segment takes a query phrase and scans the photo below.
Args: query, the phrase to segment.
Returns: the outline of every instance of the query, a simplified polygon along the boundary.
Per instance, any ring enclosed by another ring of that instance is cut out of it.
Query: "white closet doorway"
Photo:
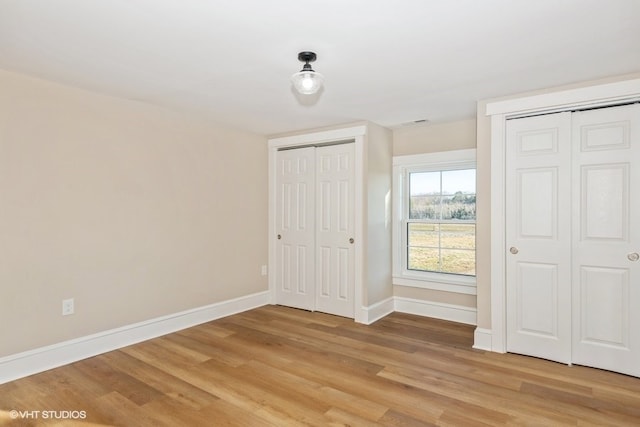
[[[568,363],[580,364],[640,376],[640,279],[640,222],[640,191],[634,187],[640,184],[640,104],[572,112],[566,112],[509,120],[506,125],[506,176],[505,199],[506,229],[506,350]]]
[[[354,318],[355,248],[355,144],[351,142],[278,150],[276,154],[275,183],[275,268],[275,302],[279,304]]]

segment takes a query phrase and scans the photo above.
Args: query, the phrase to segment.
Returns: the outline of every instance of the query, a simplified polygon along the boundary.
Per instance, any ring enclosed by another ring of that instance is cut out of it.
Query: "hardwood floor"
[[[472,349],[473,326],[395,313],[367,327],[339,317],[276,306],[266,306],[85,360],[0,386],[0,425],[121,426],[243,426],[349,425],[424,426],[524,425],[541,426],[580,425],[640,425],[640,379],[584,367],[564,365],[519,355],[490,353]],[[11,410],[21,411],[26,418],[11,419]]]

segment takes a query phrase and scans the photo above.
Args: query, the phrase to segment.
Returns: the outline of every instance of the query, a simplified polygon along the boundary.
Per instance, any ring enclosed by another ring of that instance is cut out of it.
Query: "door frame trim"
[[[363,304],[364,298],[363,289],[365,241],[364,218],[364,144],[367,129],[366,125],[360,125],[340,129],[315,132],[292,136],[269,139],[268,144],[269,179],[268,240],[268,260],[269,272],[276,272],[276,230],[276,154],[279,149],[299,148],[311,145],[322,145],[349,140],[353,140],[355,145],[355,178],[354,237],[355,241],[361,243],[355,245],[354,254],[355,281],[354,286],[354,320],[359,323],[366,323],[367,317],[367,311]],[[271,304],[277,304],[275,274],[268,274],[268,284]]]
[[[640,101],[640,78],[622,81],[554,92],[488,103],[486,107],[486,114],[491,120],[491,169],[491,279],[490,290],[491,312],[491,351],[506,353],[506,247],[505,180],[506,173],[505,154],[506,120],[522,116],[607,106]]]

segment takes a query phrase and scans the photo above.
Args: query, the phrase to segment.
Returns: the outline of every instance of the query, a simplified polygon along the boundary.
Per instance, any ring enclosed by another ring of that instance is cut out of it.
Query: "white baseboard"
[[[395,311],[452,321],[467,324],[476,325],[476,309],[464,306],[440,303],[402,297],[395,297]]]
[[[4,383],[100,354],[200,324],[269,304],[270,300],[270,293],[265,291],[161,317],[71,340],[0,358],[0,384]]]
[[[473,348],[478,349],[489,351],[492,351],[492,332],[490,329],[480,328],[476,328],[474,332],[474,343]]]
[[[395,308],[394,297],[390,297],[371,306],[362,308],[364,315],[364,319],[359,319],[359,323],[363,323],[368,325],[373,323],[378,320],[393,312]]]

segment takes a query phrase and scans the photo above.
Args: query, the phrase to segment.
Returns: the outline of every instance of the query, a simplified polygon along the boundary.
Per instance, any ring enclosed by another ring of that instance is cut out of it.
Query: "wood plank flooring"
[[[300,426],[304,425],[395,426],[447,426],[516,425],[547,426],[582,425],[640,426],[640,379],[581,366],[568,366],[520,355],[491,353],[472,349],[473,327],[396,312],[368,327],[339,317],[276,306],[265,306],[65,366],[0,386],[0,425],[5,426]],[[11,410],[22,411],[27,418],[11,419]],[[85,417],[72,421],[73,411],[84,411]]]

